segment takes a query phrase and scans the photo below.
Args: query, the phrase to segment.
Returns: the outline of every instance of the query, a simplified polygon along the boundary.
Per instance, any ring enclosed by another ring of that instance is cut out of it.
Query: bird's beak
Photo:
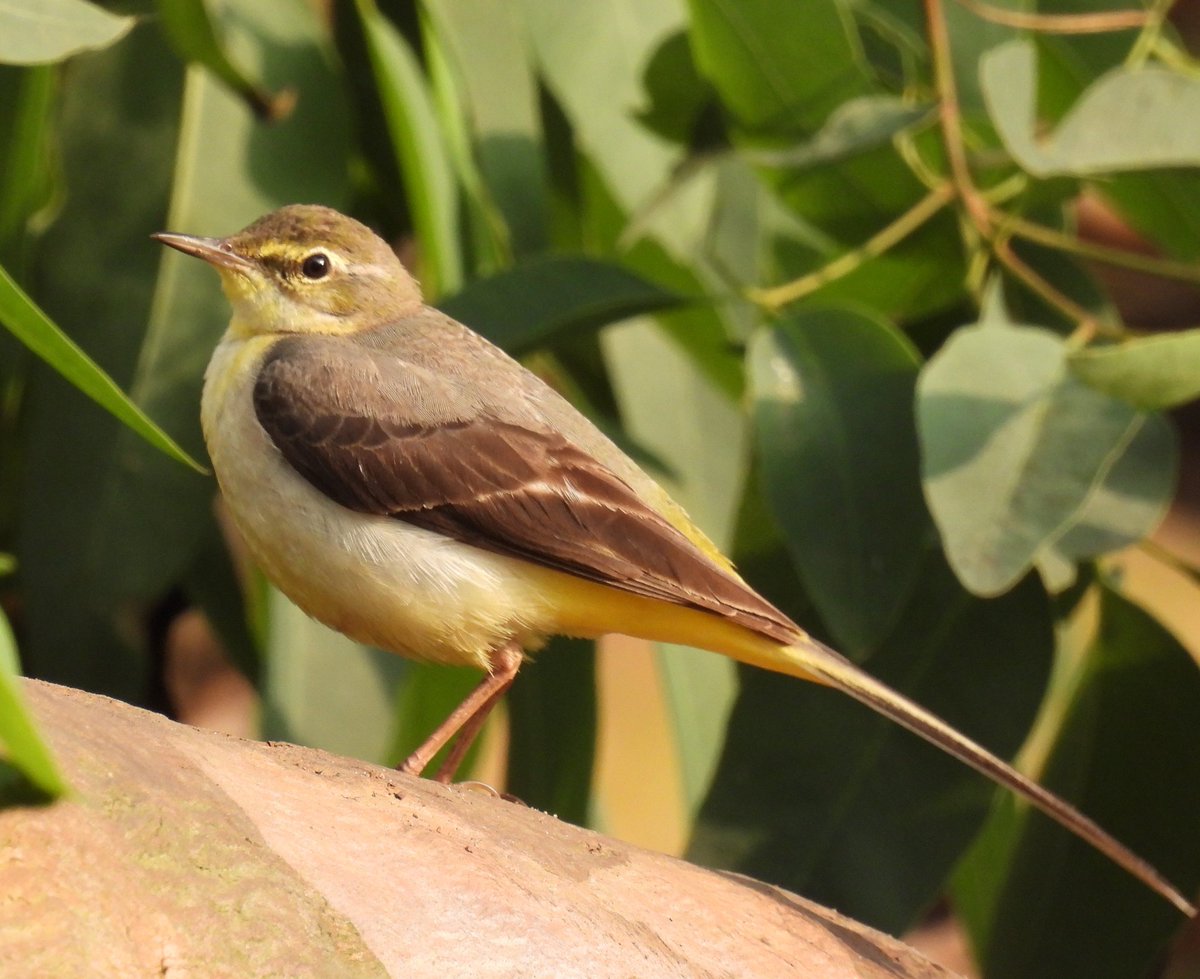
[[[165,232],[151,234],[152,238],[182,252],[202,259],[215,267],[245,274],[255,269],[253,263],[233,251],[225,239],[204,237]]]

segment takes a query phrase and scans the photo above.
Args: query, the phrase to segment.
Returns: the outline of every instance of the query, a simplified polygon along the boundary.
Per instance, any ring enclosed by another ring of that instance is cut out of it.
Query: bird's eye
[[[332,265],[329,256],[322,252],[314,252],[304,259],[300,267],[302,275],[308,280],[320,280],[330,273]]]

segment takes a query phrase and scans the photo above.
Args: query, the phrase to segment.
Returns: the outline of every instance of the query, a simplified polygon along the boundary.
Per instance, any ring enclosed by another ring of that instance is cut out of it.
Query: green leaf
[[[814,133],[833,111],[850,99],[870,93],[869,81],[857,54],[853,27],[846,16],[845,5],[834,0],[811,0],[803,4],[780,4],[772,0],[690,0],[692,44],[697,64],[715,86],[724,103],[747,133],[784,138]]]
[[[555,340],[558,335],[597,327],[644,313],[676,307],[685,302],[682,297],[647,281],[616,264],[583,257],[557,256],[530,260],[511,269],[473,283],[439,304],[443,311],[471,327],[516,356]]]
[[[986,816],[993,786],[954,760],[836,692],[749,668],[741,668],[742,689],[733,711],[725,751],[689,848],[689,859],[737,871],[788,888],[895,935],[912,925],[936,896],[947,874]],[[1034,575],[1000,599],[981,600],[964,592],[939,556],[933,555],[893,633],[865,665],[871,673],[915,699],[976,740],[1006,757],[1020,744],[1043,693],[1053,641],[1049,604]]]
[[[889,141],[899,132],[930,117],[932,109],[927,105],[915,105],[893,96],[872,95],[851,99],[836,108],[815,135],[796,146],[774,151],[746,151],[750,160],[761,165],[799,169],[835,163]]]
[[[256,114],[265,119],[277,119],[287,115],[294,103],[294,93],[285,92],[275,96],[251,79],[227,54],[203,0],[156,0],[156,7],[163,30],[178,55],[185,60],[197,62],[211,72],[247,103]]]
[[[637,113],[638,120],[651,131],[671,141],[691,146],[697,143],[714,143],[718,136],[714,110],[715,93],[707,81],[699,75],[693,57],[687,33],[680,31],[665,39],[651,57],[644,74],[644,84],[648,104]]]
[[[1068,363],[1075,375],[1096,390],[1127,402],[1142,410],[1152,411],[1175,407],[1200,396],[1200,330],[1188,330],[1126,341],[1115,345],[1089,347],[1071,354]]]
[[[1001,594],[1027,572],[1040,551],[1063,534],[1078,517],[1080,509],[1145,422],[1129,405],[1095,392],[1074,378],[1066,365],[1066,345],[1056,334],[1037,328],[990,323],[958,329],[924,368],[918,383],[917,416],[926,497],[950,563],[965,586],[979,595]]]
[[[7,0],[0,8],[0,63],[41,64],[62,60],[82,51],[107,47],[123,37],[134,25],[136,18],[115,15],[82,0]]]
[[[669,193],[684,151],[641,125],[632,109],[645,101],[640,81],[661,43],[684,28],[683,12],[677,0],[591,0],[585,4],[567,0],[522,0],[526,23],[543,79],[569,120],[576,149],[590,160],[617,206],[623,220],[626,215],[638,215],[638,233],[654,236],[677,260],[690,255],[703,234],[711,200],[712,181],[702,176]]]
[[[779,526],[783,529],[807,593],[841,649],[857,657],[874,647],[889,631],[913,587],[926,543],[932,538],[932,528],[920,492],[919,463],[912,408],[919,359],[905,337],[879,319],[842,309],[810,309],[790,316],[773,330],[760,332],[750,346],[748,363],[758,451],[766,495]]]
[[[355,0],[357,10],[395,158],[400,165],[417,238],[421,243],[422,253],[419,277],[428,296],[436,298],[460,285],[463,275],[458,239],[458,198],[451,163],[444,145],[426,81],[422,75],[418,60],[407,40],[376,7],[373,0]]]
[[[510,730],[506,790],[526,803],[577,825],[586,824],[589,813],[596,735],[596,693],[594,671],[594,645],[591,641],[556,637],[524,668],[508,695]]]
[[[56,74],[54,68],[43,66],[23,69],[4,69],[0,79],[0,174],[4,175],[0,183],[0,263],[9,262],[12,269],[20,270],[19,247],[28,219],[49,200],[54,182],[51,145]]]
[[[47,317],[43,311],[26,295],[4,269],[0,267],[0,321],[24,344],[77,388],[157,449],[201,473],[207,471],[182,449],[120,390],[119,386],[81,349]]]
[[[40,791],[51,797],[59,796],[67,792],[67,787],[47,746],[39,734],[21,695],[16,645],[6,617],[0,612],[0,744],[6,751],[6,761],[13,766]]]
[[[497,209],[504,226],[505,237],[513,255],[519,258],[546,249],[549,217],[548,183],[538,103],[537,80],[517,4],[480,4],[464,0],[430,0],[423,6],[428,12],[460,82],[462,106],[450,106],[470,129],[467,137],[472,144],[459,150],[476,162],[482,184],[473,191],[483,198],[476,206]]]
[[[989,52],[981,62],[981,78],[989,111],[1006,148],[1024,169],[1039,177],[1062,175],[1080,176],[1168,167],[1200,165],[1200,131],[1178,122],[1200,115],[1200,79],[1158,66],[1116,69],[1100,77],[1087,88],[1050,136],[1043,133],[1037,118],[1037,77],[1036,50],[1031,41],[1012,41]]]
[[[1064,688],[1067,698],[1058,707],[1051,751],[1040,777],[1044,785],[1068,799],[1160,869],[1187,894],[1194,894],[1200,881],[1200,838],[1195,831],[1195,813],[1200,810],[1200,748],[1194,724],[1200,713],[1200,676],[1191,655],[1154,619],[1107,587],[1101,592],[1100,632]],[[956,875],[955,903],[967,926],[985,975],[999,979],[1046,975],[1115,979],[1149,974],[1180,919],[1178,911],[1098,854],[1027,808],[1005,801]]]

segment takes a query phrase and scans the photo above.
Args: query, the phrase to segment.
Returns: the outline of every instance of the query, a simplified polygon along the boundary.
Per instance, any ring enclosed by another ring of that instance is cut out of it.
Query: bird
[[[470,328],[424,303],[419,286],[389,244],[357,220],[321,205],[292,203],[221,239],[163,231],[152,238],[215,267],[233,314],[206,368],[200,411],[203,434],[222,497],[254,560],[273,583],[307,614],[355,640],[424,662],[477,667],[484,675],[476,688],[398,769],[420,776],[443,747],[454,742],[435,778],[448,783],[486,718],[513,682],[527,653],[556,633],[588,638],[615,633],[709,650],[737,661],[836,688],[1024,798],[1190,916],[1197,910],[1161,873],[1078,810],[816,639],[755,591],[659,484],[552,387]]]

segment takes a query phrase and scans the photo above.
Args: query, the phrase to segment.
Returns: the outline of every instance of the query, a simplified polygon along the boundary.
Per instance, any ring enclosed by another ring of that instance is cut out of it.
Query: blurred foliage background
[[[0,590],[11,632],[0,628],[0,732],[15,774],[54,794],[62,784],[21,708],[17,671],[188,717],[189,650],[215,635],[233,667],[216,686],[259,704],[254,731],[380,761],[402,758],[476,679],[362,649],[306,620],[246,567],[215,503],[215,482],[180,459],[205,459],[197,417],[202,371],[228,314],[212,273],[148,240],[156,229],[223,235],[288,201],[322,202],[358,216],[394,241],[433,301],[501,344],[559,387],[662,480],[759,589],[816,634],[1072,800],[1193,894],[1200,883],[1200,643],[1154,602],[1168,588],[1196,602],[1196,496],[1188,494],[1187,412],[1165,415],[1200,394],[1200,264],[1200,67],[1186,45],[1190,7],[1081,0],[518,0],[222,0],[134,0],[97,6],[78,0],[17,0],[0,8],[0,314]],[[983,976],[1132,976],[1161,961],[1180,919],[1168,905],[985,781],[842,697],[686,650],[610,651],[558,640],[521,674],[491,754],[517,796],[574,821],[613,828],[615,804],[593,774],[599,724],[602,752],[654,712],[666,718],[665,741],[625,740],[638,789],[672,788],[691,859],[776,882],[895,933],[949,902],[965,925]],[[1134,564],[1160,583],[1139,591],[1124,572]]]

